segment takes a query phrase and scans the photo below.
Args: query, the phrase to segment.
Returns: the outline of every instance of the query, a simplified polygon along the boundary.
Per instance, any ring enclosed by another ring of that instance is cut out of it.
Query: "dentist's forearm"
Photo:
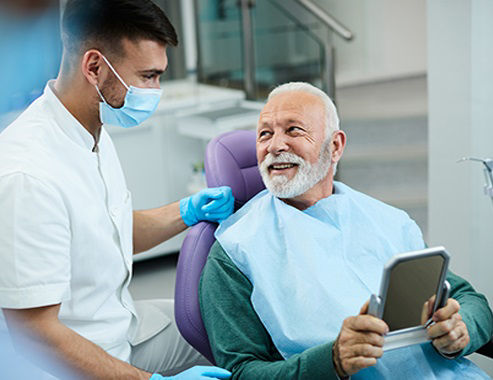
[[[134,254],[148,250],[173,237],[187,228],[180,214],[179,201],[165,206],[154,209],[137,211],[133,211],[133,242]]]
[[[151,374],[137,368],[108,354],[100,347],[75,332],[61,323],[57,318],[59,305],[55,305],[41,308],[20,310],[7,309],[3,310],[15,345],[18,351],[28,359],[34,361],[41,368],[57,377],[66,378],[68,370],[70,377],[96,379],[127,379],[146,380],[150,378]],[[47,368],[47,358],[50,363]]]

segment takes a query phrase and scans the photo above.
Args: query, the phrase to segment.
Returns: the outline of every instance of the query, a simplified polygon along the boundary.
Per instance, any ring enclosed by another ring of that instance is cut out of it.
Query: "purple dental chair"
[[[218,224],[207,222],[200,222],[190,229],[182,245],[178,261],[175,292],[175,317],[178,328],[184,339],[209,360],[214,363],[207,334],[201,317],[198,297],[200,277],[211,247],[215,240],[214,233]],[[227,185],[231,187],[235,200],[235,210],[239,209],[245,203],[264,188],[257,166],[255,142],[255,131],[236,130],[222,135],[210,141],[207,147],[205,157],[205,169],[207,186],[214,187]]]

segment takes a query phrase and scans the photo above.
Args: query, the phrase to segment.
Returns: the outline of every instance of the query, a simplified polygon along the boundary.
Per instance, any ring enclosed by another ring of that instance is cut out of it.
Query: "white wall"
[[[337,85],[341,85],[422,74],[426,72],[426,0],[317,0],[318,4],[323,7],[355,33],[356,37],[352,42],[347,42],[335,36],[333,40],[337,50]]]
[[[434,245],[444,245],[452,255],[451,269],[465,277],[492,302],[493,296],[493,208],[491,201],[483,194],[482,186],[484,182],[481,165],[472,163],[456,164],[456,160],[464,156],[493,157],[493,45],[490,40],[493,33],[493,2],[489,0],[428,0],[428,53],[429,115],[429,227],[430,243]],[[493,376],[493,360],[486,360],[481,363]]]

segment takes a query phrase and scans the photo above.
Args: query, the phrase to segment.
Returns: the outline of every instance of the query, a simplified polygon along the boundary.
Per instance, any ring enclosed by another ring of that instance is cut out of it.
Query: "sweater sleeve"
[[[462,356],[470,354],[474,352],[489,341],[493,333],[493,316],[485,296],[475,291],[471,284],[462,278],[449,271],[447,278],[451,286],[450,297],[456,299],[460,305],[460,309],[459,313],[467,327],[470,338],[470,342],[461,355]]]
[[[274,379],[297,380],[338,379],[332,363],[332,341],[309,349],[288,359],[284,360],[274,345],[269,334],[266,330],[253,308],[251,301],[252,286],[249,280],[242,274],[223,250],[217,241],[212,247],[209,257],[204,269],[201,279],[199,296],[202,315],[217,365],[226,368],[233,373],[231,380],[269,380]]]

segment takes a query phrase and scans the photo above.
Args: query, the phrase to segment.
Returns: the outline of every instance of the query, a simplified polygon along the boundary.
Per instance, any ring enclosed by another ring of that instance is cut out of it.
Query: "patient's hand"
[[[383,353],[384,336],[389,330],[387,324],[382,320],[370,315],[366,315],[369,302],[367,301],[362,307],[358,316],[349,317],[344,320],[342,327],[333,347],[333,360],[336,371],[340,377],[345,377],[353,374],[367,367],[374,366]]]
[[[437,350],[446,355],[452,355],[460,352],[467,346],[470,340],[468,330],[459,313],[460,305],[455,299],[449,298],[446,305],[434,313],[432,318],[435,323],[428,327],[428,336],[432,339],[432,343]],[[428,315],[430,315],[432,310],[435,299],[433,297],[425,304],[428,309]]]

